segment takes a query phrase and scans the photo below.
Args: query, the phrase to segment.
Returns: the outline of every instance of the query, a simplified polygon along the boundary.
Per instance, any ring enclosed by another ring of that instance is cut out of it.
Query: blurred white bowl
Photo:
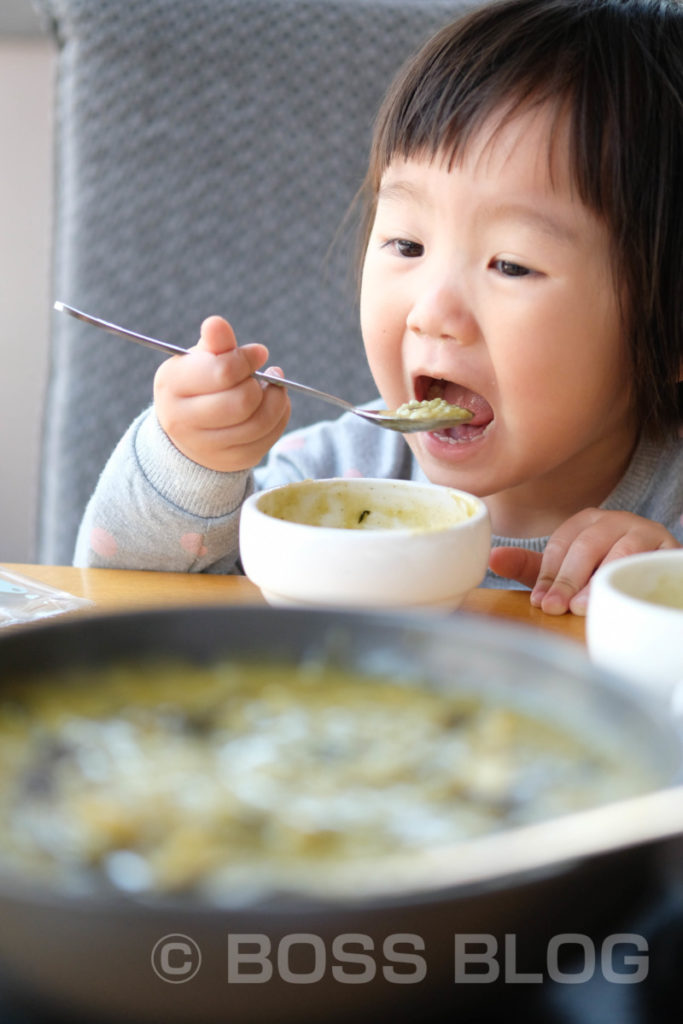
[[[587,642],[590,655],[595,662],[632,680],[654,695],[679,705],[683,694],[683,548],[634,555],[608,563],[596,572],[591,582],[587,619]]]
[[[491,534],[488,512],[482,500],[468,493],[434,485],[395,480],[352,478],[302,481],[252,495],[243,506],[240,524],[240,551],[243,569],[272,605],[311,605],[377,608],[458,607],[467,593],[482,581],[487,568]]]

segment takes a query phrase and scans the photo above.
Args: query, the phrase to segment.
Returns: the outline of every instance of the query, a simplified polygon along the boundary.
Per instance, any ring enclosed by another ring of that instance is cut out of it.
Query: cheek
[[[402,379],[402,363],[400,346],[393,341],[391,332],[387,330],[384,323],[365,323],[363,334],[367,361],[378,391],[388,405],[397,405],[403,400],[401,383]]]
[[[360,317],[362,334],[366,347],[373,346],[383,323],[383,318],[382,298],[384,291],[376,273],[374,273],[372,261],[366,258],[361,281],[360,300]]]
[[[401,371],[401,349],[405,322],[401,311],[396,304],[388,300],[386,290],[371,269],[366,269],[363,276],[360,306],[360,318],[362,335],[369,365],[380,391],[384,390]]]
[[[508,335],[492,339],[488,351],[495,383],[485,394],[494,407],[500,423],[525,437],[538,437],[539,430],[552,429],[561,420],[564,424],[564,410],[569,406],[574,409],[581,404],[586,368],[581,361],[572,356],[572,345],[559,342],[556,332],[553,344],[548,344],[546,332],[542,331],[536,335],[527,325]],[[487,385],[482,379],[482,389]]]

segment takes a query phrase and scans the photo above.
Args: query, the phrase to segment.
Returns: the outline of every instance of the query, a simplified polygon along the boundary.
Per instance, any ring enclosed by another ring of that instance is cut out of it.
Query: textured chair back
[[[355,233],[343,229],[344,218],[364,176],[372,123],[380,98],[399,65],[425,38],[463,9],[461,0],[36,0],[59,45],[55,180],[54,297],[103,317],[188,347],[196,341],[201,320],[213,312],[229,317],[241,341],[261,340],[288,374],[360,403],[374,395],[360,340],[353,260]],[[107,458],[126,426],[150,401],[156,355],[55,313],[52,321],[51,358],[45,416],[39,547],[40,561],[69,564],[82,511]],[[313,400],[294,396],[292,427],[330,414],[328,408]]]

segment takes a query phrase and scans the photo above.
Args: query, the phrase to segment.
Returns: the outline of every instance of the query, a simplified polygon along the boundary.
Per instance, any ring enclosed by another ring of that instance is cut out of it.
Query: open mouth
[[[493,422],[494,412],[487,400],[481,395],[460,384],[443,379],[420,375],[414,381],[415,397],[421,401],[442,398],[450,404],[459,406],[472,412],[472,419],[449,429],[436,431],[432,434],[447,443],[461,443],[475,440],[481,437],[488,426]]]

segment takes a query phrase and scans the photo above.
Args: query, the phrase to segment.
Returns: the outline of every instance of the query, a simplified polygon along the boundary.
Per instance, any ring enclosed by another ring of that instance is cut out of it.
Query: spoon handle
[[[61,301],[55,301],[54,309],[61,312],[65,312],[75,318],[113,334],[166,353],[173,354],[187,354],[187,349],[168,342],[153,338],[127,329],[99,318],[92,316]]]
[[[188,350],[180,346],[141,334],[86,313],[61,301],[55,301],[54,310],[67,313],[75,318],[113,334],[168,354],[175,355],[185,355]],[[314,388],[291,380],[261,371],[253,371],[252,375],[256,378],[265,382],[313,396],[347,410],[354,409],[353,405],[345,400]]]
[[[252,376],[262,381],[312,396],[346,410],[356,411],[355,407],[349,402],[343,399],[320,390],[267,372],[259,371],[252,371]]]

